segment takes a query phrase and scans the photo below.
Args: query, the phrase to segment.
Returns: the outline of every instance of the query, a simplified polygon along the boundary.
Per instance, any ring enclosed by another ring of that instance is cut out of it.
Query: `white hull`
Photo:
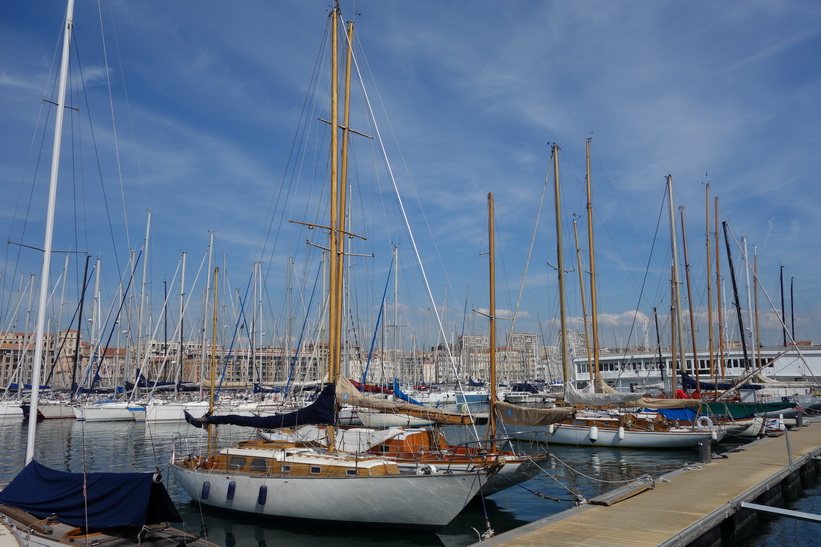
[[[156,403],[150,403],[145,406],[145,421],[149,423],[160,423],[185,422],[184,411],[189,412],[193,417],[198,419],[202,417],[208,409],[209,405],[208,401],[194,401],[182,403],[178,402]]]
[[[74,407],[63,401],[40,401],[38,405],[38,410],[44,419],[71,419],[75,418]]]
[[[752,438],[760,436],[763,432],[764,427],[767,420],[763,417],[756,417],[745,420],[736,420],[727,424],[727,437],[734,438]]]
[[[719,441],[724,435],[724,431],[694,430],[685,429],[672,431],[646,431],[622,430],[618,428],[600,427],[594,430],[590,426],[559,424],[553,426],[537,427],[511,434],[513,438],[547,443],[583,446],[598,446],[632,448],[685,448],[696,447],[701,443],[707,440]]]
[[[194,500],[208,506],[251,514],[294,519],[304,519],[376,525],[435,529],[447,525],[480,489],[480,474],[420,475],[393,475],[370,477],[333,477],[242,475],[191,469],[172,464],[171,469],[177,481]],[[233,483],[233,499],[229,499],[229,487]]]
[[[19,402],[10,402],[4,401],[0,403],[0,420],[5,419],[18,419],[22,420],[24,416],[22,408]]]
[[[74,407],[75,417],[81,421],[134,421],[132,410],[136,411],[141,408],[140,405],[123,402],[100,402]]]

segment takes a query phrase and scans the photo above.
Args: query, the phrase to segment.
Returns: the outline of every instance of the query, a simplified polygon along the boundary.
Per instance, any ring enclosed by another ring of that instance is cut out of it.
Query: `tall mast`
[[[38,410],[41,373],[43,354],[46,309],[51,261],[58,178],[64,115],[70,45],[73,21],[74,0],[68,0],[67,5],[56,108],[55,125],[46,221],[43,250],[43,258],[40,281],[38,310],[35,335],[35,353],[32,365],[32,387],[30,405],[30,411],[35,418]],[[25,463],[28,464],[34,457],[34,450],[37,419],[30,419],[28,425]]]
[[[783,346],[786,347],[787,346],[786,325],[785,304],[784,295],[783,270],[783,264],[780,268],[780,282],[781,304],[781,318],[783,341]]]
[[[181,257],[181,271],[179,311],[179,322],[178,327],[179,347],[177,357],[176,377],[175,382],[176,383],[175,390],[180,382],[185,380],[184,372],[185,360],[184,329],[185,292],[186,261],[187,257],[187,252],[183,251]]]
[[[571,385],[571,378],[569,366],[569,355],[567,342],[566,308],[564,282],[564,265],[562,239],[560,183],[558,153],[559,149],[558,145],[554,143],[552,149],[554,176],[555,211],[556,223],[557,253],[558,284],[560,308],[560,338],[561,354],[564,380],[566,385]]]
[[[739,327],[740,338],[742,346],[744,363],[745,369],[748,369],[750,365],[749,362],[746,342],[746,338],[744,334],[743,316],[738,296],[738,292],[731,252],[727,231],[728,230],[726,220],[722,224],[725,238],[725,242],[728,262],[732,285],[736,311]]]
[[[341,374],[343,335],[342,337],[343,313],[344,276],[343,271],[345,264],[345,238],[347,205],[348,142],[350,118],[350,90],[352,55],[353,23],[349,22],[347,28],[347,40],[342,125],[339,125],[339,98],[338,53],[339,49],[338,26],[337,20],[341,20],[341,14],[338,6],[335,11],[333,35],[335,44],[333,54],[333,94],[337,95],[332,106],[332,130],[338,140],[338,130],[342,130],[341,143],[332,141],[335,166],[339,162],[339,169],[336,175],[332,174],[336,187],[333,192],[338,195],[336,203],[336,223],[331,222],[332,230],[336,230],[335,243],[336,247],[335,306],[337,329],[337,340],[334,346],[334,372],[332,379]]]
[[[590,271],[591,301],[592,341],[594,363],[594,374],[598,376],[600,367],[599,362],[600,350],[598,340],[597,301],[594,239],[592,205],[591,175],[590,160],[590,149],[591,137],[586,140],[586,177],[588,236]]]
[[[136,352],[136,362],[138,374],[146,375],[148,371],[142,370],[142,331],[144,314],[145,300],[145,292],[147,280],[148,249],[152,211],[148,211],[146,229],[144,240],[143,253],[145,257],[143,264],[142,279],[138,317]],[[139,388],[139,375],[135,382],[135,386],[131,394],[131,399],[135,396]]]
[[[710,208],[709,200],[710,188],[709,182],[706,186],[705,198],[706,244],[706,275],[707,285],[708,341],[709,367],[711,379],[715,377],[714,347],[713,342],[713,307],[712,290],[711,239]]]
[[[795,345],[795,337],[794,304],[794,277],[791,277],[790,282],[790,294],[791,326],[791,339],[793,344]]]
[[[214,271],[213,312],[212,319],[212,336],[210,362],[210,379],[209,414],[213,413],[215,400],[216,375],[217,361],[216,363],[217,347],[218,315],[218,297],[219,275],[219,268],[215,266]],[[208,424],[208,453],[209,459],[215,452],[214,425]]]
[[[490,392],[490,407],[487,430],[489,439],[495,438],[496,428],[496,423],[494,411],[497,393],[496,366],[496,333],[495,314],[496,310],[495,297],[495,249],[494,226],[494,204],[493,193],[488,193],[488,210],[489,220],[488,224],[489,236],[489,305],[488,313],[489,323],[489,377],[491,385]],[[495,443],[491,443],[491,450],[495,450]]]
[[[592,355],[590,343],[587,312],[585,298],[585,293],[581,255],[581,251],[579,245],[578,233],[576,220],[574,218],[573,223],[574,239],[576,247],[577,268],[578,272],[580,287],[581,301],[583,320],[585,347],[590,380],[592,385],[595,379],[594,363],[592,361]]]
[[[718,360],[720,375],[723,379],[725,375],[724,346],[723,319],[723,305],[721,289],[720,259],[719,220],[719,199],[717,195],[714,199],[715,219],[715,257],[716,279],[716,295],[718,330]]]
[[[746,234],[742,238],[742,248],[744,256],[745,276],[745,286],[747,294],[747,299],[748,315],[750,323],[750,336],[751,348],[756,347],[755,325],[754,312],[752,303],[750,283],[750,273],[751,265],[748,256],[748,240]],[[742,337],[746,333],[741,333]]]
[[[675,227],[674,208],[672,182],[672,176],[668,175],[667,180],[671,233],[672,255],[673,262],[672,269],[672,277],[674,302],[677,328],[677,348],[673,347],[673,353],[678,349],[680,363],[682,372],[686,370],[686,362],[684,350],[684,338],[681,308],[681,295],[678,268],[678,254],[677,237]],[[674,376],[673,385],[677,385],[675,360],[675,356],[672,361],[674,364]]]
[[[756,363],[755,367],[757,368],[762,365],[761,356],[761,347],[759,331],[759,316],[758,293],[757,259],[757,247],[754,247],[754,278],[753,276],[754,288],[755,324],[756,342]]]
[[[214,243],[214,234],[212,231],[209,238],[208,257],[208,265],[205,292],[203,299],[203,310],[201,336],[201,353],[199,371],[197,381],[201,382],[205,374],[205,369],[207,340],[206,336],[207,332],[208,304],[208,295],[210,294],[212,278],[212,266]],[[202,401],[203,390],[199,389],[200,399]]]
[[[339,343],[340,331],[339,324],[340,320],[336,295],[338,288],[338,276],[340,272],[338,248],[338,197],[339,173],[338,124],[339,114],[338,110],[339,88],[338,61],[338,26],[339,8],[337,5],[330,14],[332,59],[331,66],[331,131],[330,138],[331,154],[330,177],[330,219],[329,242],[329,337],[328,356],[329,382],[335,382],[338,372]]]
[[[84,303],[87,285],[87,276],[90,256],[86,255],[84,270],[82,281],[82,287],[78,312],[78,321],[77,336],[75,342],[75,348],[72,365],[71,380],[71,393],[70,398],[73,399],[75,391],[77,391],[76,376],[80,355],[81,337],[83,322],[83,313]],[[36,416],[37,408],[30,408],[30,411],[33,410]]]
[[[699,362],[697,352],[697,347],[694,314],[689,261],[688,259],[686,231],[684,215],[684,207],[680,207],[680,213],[682,233],[683,255],[684,253],[686,283],[689,308],[689,319],[691,331],[691,336],[693,352],[693,368],[695,376],[697,382],[697,386],[700,386],[699,379]]]

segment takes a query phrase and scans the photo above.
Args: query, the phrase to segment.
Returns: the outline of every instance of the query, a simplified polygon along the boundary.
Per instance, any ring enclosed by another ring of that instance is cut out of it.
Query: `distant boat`
[[[9,400],[0,401],[0,420],[9,419],[18,419],[22,420],[24,416],[23,410],[19,401]]]

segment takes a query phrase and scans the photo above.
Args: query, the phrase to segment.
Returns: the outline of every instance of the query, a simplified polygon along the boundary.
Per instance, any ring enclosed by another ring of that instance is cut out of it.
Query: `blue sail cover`
[[[511,392],[522,392],[531,393],[535,394],[540,392],[536,387],[531,384],[527,382],[521,382],[523,383],[518,383],[511,386]]]
[[[301,409],[290,413],[271,416],[250,416],[234,415],[204,416],[200,419],[196,419],[187,412],[184,413],[186,421],[193,426],[199,428],[209,424],[225,424],[266,429],[271,429],[301,425],[329,425],[335,422],[334,406],[335,402],[335,384],[328,384],[313,403]]]
[[[18,508],[41,518],[57,515],[61,521],[69,525],[92,529],[99,529],[123,526],[141,526],[166,522],[182,522],[181,518],[163,484],[153,481],[153,473],[71,473],[50,469],[33,460],[0,492],[0,503]]]
[[[401,391],[399,384],[398,378],[395,378],[394,381],[393,392],[396,397],[404,401],[414,404],[422,406],[422,403],[419,402],[412,398],[408,395]]]

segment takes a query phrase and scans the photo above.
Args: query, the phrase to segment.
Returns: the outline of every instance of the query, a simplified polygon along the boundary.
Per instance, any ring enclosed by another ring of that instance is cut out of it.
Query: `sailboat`
[[[567,340],[564,283],[564,266],[560,204],[560,186],[558,152],[558,144],[552,146],[557,244],[557,263],[561,326],[560,333],[562,358],[565,383],[564,403],[577,407],[571,415],[551,423],[538,423],[538,418],[530,414],[530,409],[504,408],[502,414],[508,424],[519,426],[521,430],[514,435],[518,438],[560,444],[583,446],[602,446],[640,448],[674,448],[693,447],[710,440],[719,440],[725,433],[716,429],[707,420],[691,427],[682,427],[657,412],[634,410],[639,409],[681,408],[699,405],[699,401],[690,399],[655,399],[644,397],[639,393],[619,393],[608,386],[598,377],[596,393],[582,392],[574,387],[570,373],[570,359]],[[589,164],[588,160],[588,200],[589,204]]]
[[[186,439],[178,439],[172,455],[171,468],[176,480],[195,502],[206,506],[262,516],[336,523],[423,529],[436,529],[449,523],[475,495],[500,464],[468,472],[448,472],[429,466],[416,472],[404,472],[394,460],[358,452],[344,452],[337,449],[335,426],[340,406],[363,397],[341,373],[342,343],[342,280],[344,260],[343,236],[350,236],[345,230],[345,181],[347,120],[340,125],[339,100],[339,29],[343,22],[338,3],[329,14],[332,58],[331,79],[331,104],[330,221],[328,226],[309,225],[327,230],[329,236],[328,331],[328,383],[314,404],[288,415],[244,418],[251,427],[328,424],[321,446],[309,446],[289,441],[252,440],[219,449],[213,441],[214,423],[226,417],[206,415],[200,422],[186,416],[190,423],[204,425],[209,431],[207,448],[183,444]],[[351,70],[353,23],[347,23],[347,71]]]
[[[37,420],[30,418],[28,426],[25,467],[0,493],[0,521],[11,530],[21,545],[60,546],[87,544],[123,546],[149,543],[200,546],[215,545],[190,534],[170,527],[167,523],[182,521],[158,473],[70,473],[50,469],[34,460]],[[69,49],[73,25],[73,0],[68,0],[66,13],[52,157],[35,339],[35,353],[32,368],[31,409],[38,408],[42,364],[44,353],[45,325],[56,201],[62,131],[65,103]]]

